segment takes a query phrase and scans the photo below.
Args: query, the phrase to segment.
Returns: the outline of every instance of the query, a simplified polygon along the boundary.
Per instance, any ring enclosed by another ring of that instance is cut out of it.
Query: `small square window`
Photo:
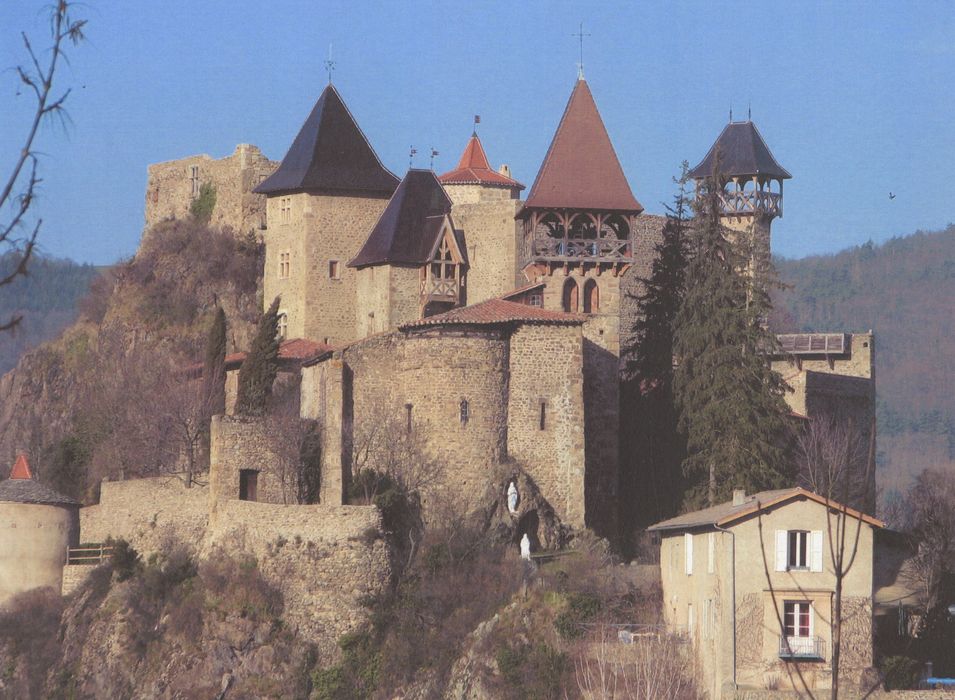
[[[328,267],[328,275],[330,279],[337,280],[341,280],[341,268],[339,260],[329,260]]]

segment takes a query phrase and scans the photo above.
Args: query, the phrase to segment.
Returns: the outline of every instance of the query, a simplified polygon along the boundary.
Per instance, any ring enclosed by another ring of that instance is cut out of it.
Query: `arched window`
[[[565,282],[563,289],[562,303],[564,311],[575,313],[579,310],[578,286],[575,280],[571,278]]]
[[[595,280],[590,279],[584,284],[583,295],[583,307],[584,313],[595,313],[599,312],[599,288]]]

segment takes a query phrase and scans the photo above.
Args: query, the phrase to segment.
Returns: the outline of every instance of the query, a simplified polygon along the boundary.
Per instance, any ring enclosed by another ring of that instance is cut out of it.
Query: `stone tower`
[[[0,482],[0,605],[17,593],[39,587],[50,587],[59,593],[61,589],[63,570],[69,546],[78,546],[79,530],[78,503],[35,481],[25,456],[21,454],[17,459],[7,480]]]
[[[468,279],[467,302],[471,304],[502,296],[515,288],[521,280],[519,268],[520,228],[514,219],[521,206],[519,196],[525,186],[510,177],[509,168],[504,164],[499,171],[492,170],[480,139],[474,132],[467,144],[456,168],[438,177],[453,203],[452,213],[456,226],[462,231],[467,242],[467,252],[471,265]]]
[[[267,196],[265,245],[264,304],[266,308],[277,295],[282,296],[280,325],[288,338],[305,338],[333,345],[356,340],[356,305],[357,281],[355,271],[345,265],[356,255],[395,190],[399,180],[384,167],[333,85],[329,84],[322,93],[277,170],[253,191]]]
[[[722,217],[725,226],[734,231],[754,234],[757,255],[769,257],[771,247],[771,223],[774,218],[782,216],[783,181],[791,178],[790,173],[779,165],[753,122],[748,120],[728,123],[701,163],[687,173],[696,182],[698,192],[702,181],[718,173],[725,181],[720,197],[723,210]]]
[[[543,284],[543,308],[587,314],[584,332],[585,431],[587,448],[585,493],[587,524],[605,535],[613,532],[618,479],[619,383],[621,280],[633,262],[633,240],[636,217],[644,210],[631,191],[586,81],[579,78],[524,207],[521,211],[523,272],[529,282]]]
[[[460,232],[456,232],[450,216],[451,201],[431,170],[411,169],[403,179],[359,252],[347,265],[355,270],[358,290],[356,323],[359,338],[452,309],[465,303],[467,258]]]

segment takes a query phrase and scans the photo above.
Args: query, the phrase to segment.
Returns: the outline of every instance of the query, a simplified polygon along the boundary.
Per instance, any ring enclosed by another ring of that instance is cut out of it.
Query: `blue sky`
[[[479,131],[493,165],[508,162],[516,178],[531,185],[575,81],[578,44],[572,35],[583,20],[585,72],[634,193],[649,212],[660,212],[673,193],[671,178],[684,158],[696,165],[725,124],[731,104],[737,119],[748,109],[780,163],[794,175],[785,188],[785,217],[774,226],[773,251],[794,258],[949,224],[955,202],[955,5],[950,2],[766,2],[744,5],[709,2],[644,3],[546,2],[243,2],[236,0],[89,0],[77,10],[89,19],[87,43],[71,51],[71,65],[59,74],[60,86],[72,88],[69,126],[48,126],[41,134],[43,189],[37,212],[43,217],[42,246],[47,253],[104,264],[134,253],[142,233],[146,164],[201,153],[224,157],[240,142],[257,143],[270,158],[281,159],[327,80],[323,62],[332,43],[336,85],[385,164],[401,176],[407,167],[409,146],[439,149],[435,170],[452,169],[470,133],[473,114],[482,115]],[[43,0],[17,0],[0,5],[0,68],[12,67],[25,58],[17,38],[25,28],[38,44],[44,36]],[[11,71],[0,72],[0,167],[8,167],[16,153],[29,107]]]

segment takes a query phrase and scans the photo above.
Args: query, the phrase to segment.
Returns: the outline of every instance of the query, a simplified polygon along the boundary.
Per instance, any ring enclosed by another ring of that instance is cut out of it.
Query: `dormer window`
[[[454,237],[454,233],[448,220],[431,256],[430,261],[421,268],[421,299],[427,315],[444,311],[462,302],[462,289],[464,285],[463,258]]]

